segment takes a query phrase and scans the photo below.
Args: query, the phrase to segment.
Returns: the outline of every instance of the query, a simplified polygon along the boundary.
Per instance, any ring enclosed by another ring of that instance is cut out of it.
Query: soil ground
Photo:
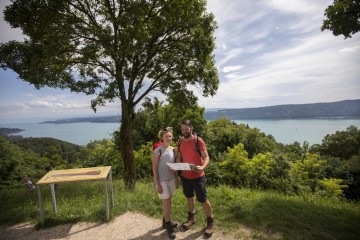
[[[67,224],[45,229],[36,230],[32,224],[28,223],[19,224],[11,226],[0,226],[0,235],[2,240],[47,240],[51,239],[82,240],[134,240],[168,239],[167,233],[161,226],[162,220],[152,218],[139,213],[128,212],[107,223],[87,223]],[[176,239],[190,240],[193,239],[206,239],[203,234],[203,230],[192,230],[184,231],[178,226]],[[216,231],[210,239],[228,240],[236,238],[226,235],[225,235],[218,231]],[[199,221],[195,224],[201,224]]]

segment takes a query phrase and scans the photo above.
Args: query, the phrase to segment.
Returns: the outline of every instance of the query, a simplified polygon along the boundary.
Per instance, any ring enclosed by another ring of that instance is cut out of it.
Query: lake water
[[[85,145],[91,141],[94,140],[108,139],[112,138],[112,133],[119,128],[119,123],[94,123],[85,122],[81,123],[54,124],[25,123],[1,124],[0,123],[0,127],[25,129],[23,131],[13,135],[21,135],[24,137],[50,137],[58,139],[72,143],[80,145]]]
[[[277,142],[288,144],[297,141],[301,143],[308,141],[311,145],[316,144],[320,144],[323,138],[328,134],[332,134],[338,131],[344,131],[348,126],[353,125],[360,128],[360,119],[335,119],[287,120],[252,120],[246,119],[244,120],[233,120],[234,122],[247,124],[252,128],[257,128],[266,134],[270,134],[275,138]],[[0,127],[11,128],[19,128],[25,130],[15,135],[21,135],[24,137],[50,137],[80,145],[85,145],[93,140],[110,139],[113,132],[118,129],[120,123],[79,123],[57,124],[22,123],[4,124],[0,123]]]
[[[234,122],[248,124],[252,128],[258,128],[262,132],[266,134],[271,134],[275,139],[278,142],[286,144],[292,143],[296,141],[300,142],[301,144],[305,141],[309,142],[310,145],[316,144],[320,144],[323,138],[328,134],[333,134],[337,131],[343,131],[352,124],[360,129],[360,119],[317,119],[275,120],[251,120],[245,119],[247,120],[233,120]]]

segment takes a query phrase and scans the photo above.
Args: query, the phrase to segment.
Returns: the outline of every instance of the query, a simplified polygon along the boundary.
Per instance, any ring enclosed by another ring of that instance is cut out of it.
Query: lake
[[[252,120],[248,119],[240,120],[238,119],[233,121],[239,124],[240,123],[248,124],[252,128],[257,128],[266,134],[270,134],[275,138],[277,142],[288,144],[297,141],[301,143],[308,141],[311,145],[316,144],[320,144],[323,138],[328,134],[332,134],[338,131],[344,131],[348,126],[353,125],[360,128],[360,119],[307,119],[285,120],[265,120],[261,119]],[[21,135],[24,137],[50,137],[80,145],[85,145],[91,141],[111,138],[114,131],[118,129],[120,123],[90,123],[86,122],[82,123],[52,124],[41,124],[33,122],[31,123],[24,123],[0,124],[0,127],[11,128],[19,128],[25,130],[14,135]]]
[[[15,128],[24,129],[24,131],[18,133],[13,135],[21,135],[24,137],[50,137],[58,139],[72,143],[80,145],[85,145],[91,141],[96,140],[107,139],[112,138],[112,133],[119,128],[119,123],[91,123],[87,122],[79,123],[55,124],[42,124],[31,122],[33,123],[22,123],[4,124],[0,124],[0,127],[11,128]]]
[[[254,120],[247,120],[232,120],[238,124],[241,123],[248,124],[252,128],[257,128],[266,134],[271,134],[275,139],[278,142],[286,144],[292,143],[296,141],[300,142],[301,144],[305,141],[309,142],[310,145],[316,144],[320,144],[323,138],[328,134],[333,134],[337,131],[343,131],[352,124],[360,129],[360,119],[304,119],[268,120],[263,120],[258,119]]]

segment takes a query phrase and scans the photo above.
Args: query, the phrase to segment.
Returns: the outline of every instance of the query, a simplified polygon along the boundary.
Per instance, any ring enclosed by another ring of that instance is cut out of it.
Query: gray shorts
[[[176,179],[172,179],[172,180],[165,181],[161,181],[160,183],[162,187],[163,191],[162,193],[158,193],[159,198],[163,200],[163,199],[167,199],[171,197],[174,192],[176,187],[175,180]]]

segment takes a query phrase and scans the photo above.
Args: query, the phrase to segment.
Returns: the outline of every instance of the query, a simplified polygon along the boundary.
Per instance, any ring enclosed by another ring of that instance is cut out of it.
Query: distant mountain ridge
[[[265,107],[253,108],[227,109],[206,110],[204,116],[206,120],[215,120],[221,117],[226,117],[230,119],[303,119],[326,118],[360,118],[360,99],[355,100],[347,100],[335,102],[325,103],[299,104],[278,105]],[[73,118],[54,120],[40,122],[43,124],[55,124],[78,123],[82,122],[101,123],[120,123],[120,116],[115,115],[111,116]]]
[[[57,124],[76,123],[86,122],[95,123],[119,123],[120,121],[120,117],[116,115],[112,116],[108,116],[90,117],[83,117],[73,118],[63,119],[44,121],[40,123],[42,124]]]
[[[336,102],[303,104],[296,104],[278,105],[265,107],[253,108],[231,109],[220,109],[213,111],[205,111],[205,119],[210,120],[215,120],[221,117],[226,117],[230,119],[301,119],[324,118],[360,118],[360,99],[355,100],[345,100]]]

